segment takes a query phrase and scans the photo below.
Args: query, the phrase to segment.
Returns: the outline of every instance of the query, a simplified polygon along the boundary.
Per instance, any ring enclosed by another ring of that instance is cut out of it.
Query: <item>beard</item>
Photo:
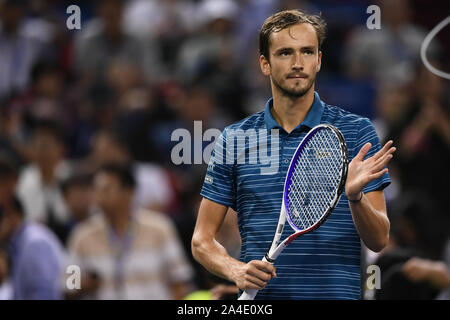
[[[304,96],[312,87],[315,81],[316,75],[312,75],[314,76],[312,77],[305,78],[309,81],[304,85],[306,86],[295,88],[288,88],[285,82],[283,83],[278,82],[273,76],[272,79],[272,83],[280,90],[283,95],[292,98],[298,98]]]

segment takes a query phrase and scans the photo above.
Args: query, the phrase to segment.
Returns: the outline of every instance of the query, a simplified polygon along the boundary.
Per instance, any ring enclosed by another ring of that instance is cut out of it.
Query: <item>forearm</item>
[[[194,258],[210,272],[229,281],[236,283],[239,269],[244,263],[230,256],[224,247],[214,239],[202,239],[194,235],[192,242],[192,251]]]
[[[349,201],[349,205],[354,223],[360,237],[368,248],[376,252],[380,251],[387,245],[389,238],[390,223],[385,213],[376,209],[372,204],[368,196],[364,195],[363,196],[360,202],[354,203]]]

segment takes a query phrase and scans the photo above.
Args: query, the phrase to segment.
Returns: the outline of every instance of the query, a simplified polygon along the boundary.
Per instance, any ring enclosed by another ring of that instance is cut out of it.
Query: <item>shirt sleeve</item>
[[[233,156],[235,150],[228,150],[227,146],[227,129],[225,129],[217,140],[211,155],[211,157],[205,177],[203,186],[201,192],[201,196],[218,203],[232,208],[236,211],[236,192],[235,183],[234,164],[235,160]]]
[[[352,158],[356,156],[360,150],[366,143],[370,142],[372,146],[367,154],[364,159],[370,158],[377,152],[381,149],[380,141],[374,126],[373,125],[370,120],[366,118],[362,118],[360,122],[355,145]],[[389,174],[385,172],[381,177],[377,179],[372,181],[363,188],[363,192],[366,193],[373,191],[382,190],[388,186],[391,182]]]
[[[43,241],[35,241],[27,247],[24,253],[25,260],[23,262],[26,267],[26,269],[22,276],[26,279],[24,282],[24,287],[25,299],[37,300],[42,299],[49,300],[62,299],[61,280],[62,267],[61,258],[51,245]]]

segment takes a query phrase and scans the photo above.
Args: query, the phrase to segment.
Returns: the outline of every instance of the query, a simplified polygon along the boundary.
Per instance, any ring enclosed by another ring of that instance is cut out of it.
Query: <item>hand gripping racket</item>
[[[291,160],[285,181],[281,210],[277,227],[271,247],[262,260],[272,264],[285,247],[298,237],[314,230],[324,223],[336,206],[344,189],[348,166],[348,156],[346,142],[341,132],[333,126],[328,124],[320,124],[311,129],[298,146]],[[246,289],[238,300],[253,300],[257,293],[258,289]],[[280,243],[281,238],[286,220],[295,232]]]

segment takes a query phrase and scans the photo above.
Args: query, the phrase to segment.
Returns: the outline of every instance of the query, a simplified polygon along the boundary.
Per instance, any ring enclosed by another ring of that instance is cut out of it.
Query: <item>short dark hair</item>
[[[281,31],[293,25],[304,23],[308,23],[312,25],[316,31],[320,50],[326,34],[326,22],[322,19],[321,15],[311,15],[296,9],[292,10],[287,10],[276,13],[266,19],[259,33],[259,48],[260,54],[264,56],[269,61],[269,40],[272,33]]]
[[[124,133],[120,132],[117,128],[111,127],[103,129],[99,130],[96,134],[95,137],[104,136],[108,139],[117,147],[127,154],[130,154],[130,149]]]
[[[87,188],[91,186],[92,184],[92,175],[87,173],[76,173],[63,181],[60,186],[63,194],[66,195],[69,189],[73,187],[82,187]]]
[[[129,189],[134,189],[136,185],[136,181],[130,164],[125,165],[114,163],[108,163],[103,165],[98,169],[97,173],[105,173],[114,175],[118,178],[120,183],[122,187]]]

